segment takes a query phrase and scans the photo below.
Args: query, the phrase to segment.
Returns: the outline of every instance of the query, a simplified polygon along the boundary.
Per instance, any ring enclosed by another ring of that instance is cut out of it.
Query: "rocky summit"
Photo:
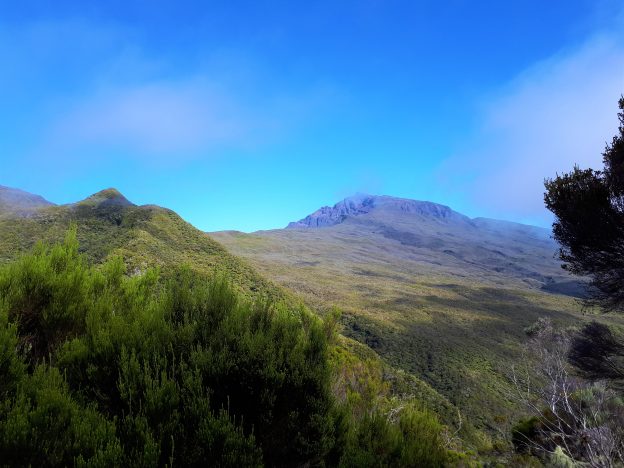
[[[358,194],[347,198],[337,203],[332,207],[326,206],[298,221],[289,223],[287,229],[306,228],[315,228],[331,226],[342,223],[348,218],[367,214],[377,211],[385,211],[426,217],[449,221],[470,222],[470,219],[446,206],[428,201],[419,201],[388,196],[381,196],[362,194]]]

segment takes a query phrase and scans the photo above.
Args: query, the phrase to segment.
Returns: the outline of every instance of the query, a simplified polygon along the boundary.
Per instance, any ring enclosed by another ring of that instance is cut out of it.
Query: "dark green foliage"
[[[26,367],[16,352],[19,343],[17,335],[17,324],[9,322],[6,304],[0,297],[0,396],[0,400],[3,400],[14,393],[18,382],[22,379]]]
[[[511,431],[513,445],[518,452],[525,453],[530,453],[532,447],[533,441],[537,439],[541,424],[539,418],[535,417],[531,417],[526,419],[521,419],[518,423],[514,425]]]
[[[386,416],[377,411],[373,412],[365,417],[353,433],[340,464],[345,467],[392,467],[396,466],[431,467],[443,466],[448,459],[448,455],[442,447],[439,423],[428,413],[409,406],[402,409],[397,418],[399,424],[392,424]]]
[[[620,287],[624,279],[624,97],[618,102],[621,111],[618,115],[620,124],[618,133],[603,154],[604,168],[601,172],[590,169],[583,170],[577,167],[571,172],[546,181],[545,203],[547,208],[557,217],[553,226],[554,236],[561,245],[560,256],[572,273],[590,276],[592,288],[590,292],[595,301],[607,309],[621,309],[624,305],[624,288]]]
[[[618,117],[620,124],[616,135],[603,153],[604,170],[600,171],[575,169],[570,173],[546,181],[545,201],[547,208],[555,214],[554,235],[561,245],[560,256],[566,263],[565,267],[575,274],[589,276],[591,280],[591,299],[606,311],[621,311],[624,307],[624,176],[624,97],[620,97]],[[581,376],[592,381],[603,381],[591,385],[575,382],[574,388],[566,384],[563,401],[570,402],[560,411],[557,398],[543,402],[558,423],[565,422],[566,433],[572,434],[572,442],[566,447],[568,455],[578,460],[587,460],[594,466],[611,466],[616,457],[622,463],[623,434],[621,392],[614,392],[615,383],[624,377],[624,349],[621,338],[615,335],[609,327],[593,321],[572,336],[564,356]],[[559,443],[562,431],[551,429],[556,426],[550,422],[549,413],[540,419],[545,428],[542,432],[542,446],[552,446]],[[558,389],[559,382],[551,387]]]
[[[586,325],[577,333],[573,336],[568,357],[571,364],[586,378],[593,380],[599,380],[603,379],[612,380],[624,379],[624,340],[620,337],[616,336],[608,326],[594,321]]]
[[[70,230],[64,243],[49,248],[41,244],[37,245],[32,255],[25,256],[0,272],[0,295],[8,312],[8,319],[18,324],[18,330],[21,340],[20,344],[33,361],[46,356],[62,341],[71,334],[83,332],[84,314],[87,308],[88,270],[78,252],[75,230]]]
[[[53,466],[63,465],[186,466],[283,466],[349,464],[349,460],[368,460],[376,450],[384,452],[383,464],[421,465],[444,456],[438,423],[425,413],[406,412],[393,424],[381,413],[361,423],[333,400],[329,350],[334,325],[320,321],[303,308],[295,309],[261,300],[251,302],[240,295],[224,277],[206,278],[186,268],[172,269],[164,280],[154,269],[128,277],[123,260],[114,257],[98,267],[90,267],[79,253],[75,230],[70,230],[64,243],[50,248],[39,244],[32,253],[0,269],[0,461],[14,465]]]
[[[73,399],[62,376],[57,369],[41,365],[36,368],[33,374],[23,379],[13,397],[4,400],[0,406],[0,460],[12,466],[24,465],[41,466],[69,466],[73,465],[108,466],[118,465],[122,460],[122,447],[115,433],[115,424],[104,417],[91,406],[82,406]]]

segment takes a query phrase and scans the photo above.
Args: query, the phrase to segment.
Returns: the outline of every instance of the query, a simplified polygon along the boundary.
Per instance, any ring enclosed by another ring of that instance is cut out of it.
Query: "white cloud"
[[[496,96],[485,99],[481,108],[481,125],[473,141],[467,143],[467,150],[445,162],[442,172],[450,173],[450,180],[478,206],[492,216],[544,223],[551,218],[543,206],[543,179],[571,170],[574,164],[584,167],[599,168],[605,143],[613,137],[617,128],[617,100],[624,91],[624,36],[620,33],[596,35],[574,50],[563,52],[531,67],[511,82]]]
[[[101,91],[67,109],[53,127],[53,134],[60,141],[65,141],[72,145],[95,144],[122,146],[128,149],[148,153],[186,152],[204,149],[250,137],[251,133],[258,131],[260,124],[249,109],[245,109],[224,93],[217,91],[216,87],[202,80],[188,80],[176,82],[156,82]]]
[[[254,150],[258,147],[289,138],[317,116],[319,107],[327,106],[337,95],[331,86],[311,82],[278,89],[266,70],[242,52],[222,50],[216,45],[191,55],[195,58],[182,61],[174,54],[147,48],[137,31],[115,24],[99,26],[86,20],[30,22],[8,29],[0,22],[0,57],[9,66],[6,73],[0,75],[0,95],[20,112],[27,112],[30,132],[34,135],[21,152],[36,161],[52,159],[67,166],[76,162],[110,157],[148,161],[169,162],[210,157],[227,149]],[[12,89],[23,94],[16,97]]]
[[[59,106],[56,119],[50,124],[44,146],[70,154],[80,153],[82,149],[119,150],[131,157],[166,162],[203,158],[231,148],[249,150],[286,138],[297,132],[304,122],[309,122],[320,108],[330,101],[335,91],[330,88],[313,86],[294,94],[281,94],[274,91],[248,96],[208,79],[205,74],[189,79],[146,82],[129,86],[107,86],[84,97],[75,97]]]

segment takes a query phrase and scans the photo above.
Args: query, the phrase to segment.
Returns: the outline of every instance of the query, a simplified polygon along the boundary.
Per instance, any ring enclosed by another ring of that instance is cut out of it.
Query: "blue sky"
[[[66,2],[0,0],[0,184],[22,188],[61,204],[78,200],[103,188],[116,187],[137,204],[154,203],[171,208],[202,230],[236,229],[246,231],[278,227],[358,191],[442,202],[471,216],[488,216],[547,225],[550,218],[542,206],[542,180],[575,165],[598,167],[604,143],[616,132],[617,99],[624,91],[624,10],[618,1],[399,1],[389,0],[169,2],[146,1]]]

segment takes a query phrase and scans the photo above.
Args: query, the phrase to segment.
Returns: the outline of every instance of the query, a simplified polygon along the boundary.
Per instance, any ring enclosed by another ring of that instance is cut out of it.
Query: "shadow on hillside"
[[[539,317],[547,316],[563,324],[571,324],[578,318],[572,313],[567,313],[536,303],[527,297],[513,291],[487,287],[471,290],[458,286],[449,288],[456,292],[456,297],[420,296],[420,305],[427,304],[428,320],[415,320],[406,314],[405,298],[399,298],[402,311],[391,318],[392,324],[361,316],[348,316],[345,321],[345,334],[371,347],[390,364],[412,373],[425,381],[473,418],[490,428],[494,427],[493,416],[504,415],[507,420],[519,410],[512,397],[509,377],[511,365],[522,361],[522,346],[526,339],[524,329],[534,323]]]

